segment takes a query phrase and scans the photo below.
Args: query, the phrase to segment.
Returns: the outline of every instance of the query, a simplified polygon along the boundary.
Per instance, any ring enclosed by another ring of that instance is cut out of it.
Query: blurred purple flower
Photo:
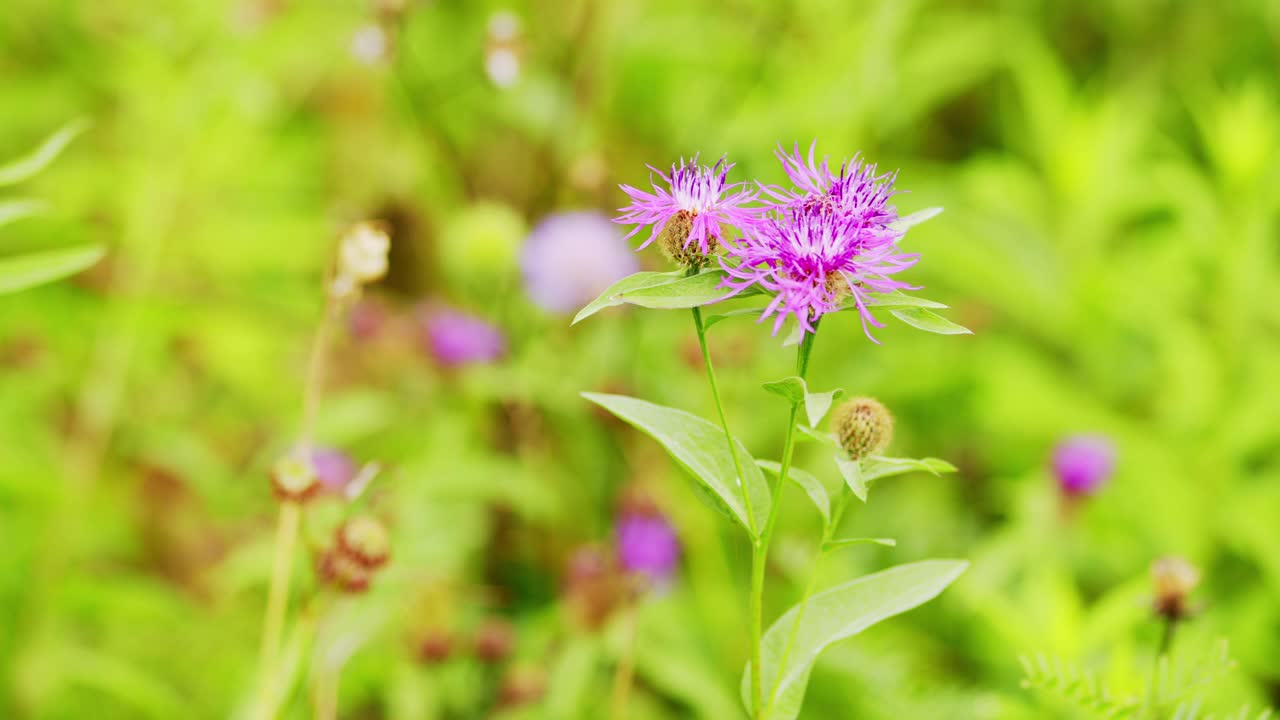
[[[1083,496],[1093,494],[1113,474],[1116,458],[1116,449],[1114,444],[1107,436],[1092,434],[1071,436],[1061,441],[1054,450],[1052,461],[1054,473],[1063,492],[1072,496]]]
[[[456,367],[472,364],[493,362],[501,358],[506,352],[506,340],[498,328],[481,319],[450,308],[441,306],[424,308],[420,314],[425,333],[426,348],[437,362],[446,367]]]
[[[651,181],[654,192],[649,193],[625,184],[619,187],[632,199],[631,204],[619,210],[624,213],[613,222],[637,225],[625,237],[629,238],[649,226],[651,234],[639,248],[644,248],[653,242],[672,219],[683,212],[690,218],[689,235],[684,240],[684,248],[696,241],[701,254],[708,254],[714,249],[708,240],[722,241],[723,224],[743,229],[756,221],[760,209],[741,207],[757,199],[756,191],[743,189],[743,183],[727,184],[727,175],[734,165],[722,157],[714,166],[698,166],[696,156],[689,163],[683,159],[666,174],[649,166],[668,185],[669,191]]]
[[[620,566],[627,572],[645,576],[653,584],[659,586],[667,584],[675,573],[680,556],[680,544],[672,527],[659,512],[643,513],[623,513],[617,522],[616,531],[617,552]]]
[[[603,215],[597,212],[586,211],[554,214],[543,219],[531,232],[521,250],[521,266],[526,291],[536,305],[550,312],[570,313],[594,299],[613,282],[639,270],[638,262],[614,225]]]
[[[310,452],[312,468],[317,480],[326,492],[342,494],[357,472],[356,465],[350,457],[341,451],[334,448],[324,447],[313,447]]]

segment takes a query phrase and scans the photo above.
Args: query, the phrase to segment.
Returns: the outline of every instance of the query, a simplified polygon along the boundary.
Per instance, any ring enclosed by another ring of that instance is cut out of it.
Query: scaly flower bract
[[[728,183],[727,177],[734,164],[722,158],[713,166],[698,165],[696,156],[690,161],[682,160],[666,174],[648,165],[666,184],[666,189],[651,180],[653,194],[625,184],[619,187],[633,200],[629,206],[619,209],[622,214],[613,222],[637,225],[625,237],[630,238],[647,227],[651,230],[648,239],[640,245],[641,249],[654,242],[673,219],[682,216],[689,221],[688,235],[679,243],[682,249],[696,242],[700,254],[706,255],[714,251],[715,243],[722,240],[725,224],[743,230],[755,222],[760,212],[758,208],[743,206],[756,200],[758,192],[739,183]]]

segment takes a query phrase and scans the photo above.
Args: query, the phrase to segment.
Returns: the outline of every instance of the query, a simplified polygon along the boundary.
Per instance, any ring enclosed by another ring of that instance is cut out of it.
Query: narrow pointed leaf
[[[868,483],[878,479],[913,472],[926,472],[936,475],[957,471],[955,466],[948,462],[937,458],[931,458],[916,459],[875,456],[865,459],[862,463],[861,471],[864,481]]]
[[[577,313],[571,324],[575,324],[605,308],[620,305],[627,302],[620,297],[623,293],[653,286],[672,282],[684,276],[677,271],[664,273],[652,272],[639,272],[620,279],[606,289],[594,300]]]
[[[905,294],[900,291],[868,296],[863,303],[869,307],[900,308],[915,307],[939,309],[947,309],[947,305],[934,301]],[[847,310],[856,309],[856,303],[849,299],[840,310]]]
[[[805,471],[792,467],[788,471],[788,479],[800,487],[809,497],[823,518],[825,527],[831,523],[831,504],[829,494],[824,484],[815,476]],[[776,476],[780,474],[781,468],[779,463],[771,461],[757,460],[756,464],[761,468],[772,475]]]
[[[868,484],[862,473],[860,461],[850,459],[842,452],[835,455],[835,461],[843,478],[848,486],[857,498],[863,502],[867,502],[868,490]]]
[[[843,395],[845,391],[841,389],[820,393],[815,393],[808,391],[806,382],[801,377],[793,376],[781,380],[764,384],[764,389],[769,392],[781,396],[793,404],[803,404],[810,427],[816,427],[829,410],[835,399]]]
[[[923,223],[942,213],[943,207],[931,207],[913,213],[897,220],[889,224],[889,227],[894,230],[904,231],[912,227]]]
[[[36,200],[23,199],[0,203],[0,227],[17,220],[44,212],[47,206],[43,202]]]
[[[0,259],[0,294],[11,293],[68,276],[93,265],[104,255],[104,249],[100,246],[81,247],[38,252]]]
[[[796,425],[801,434],[798,438],[800,440],[814,440],[827,445],[836,450],[841,450],[840,443],[833,434],[812,429],[803,425]]]
[[[624,291],[617,296],[623,302],[655,309],[684,309],[711,304],[726,298],[730,292],[722,283],[727,275],[722,269],[705,270],[697,275],[681,277],[672,282]],[[743,297],[757,293],[753,289],[739,293],[734,297]]]
[[[770,507],[770,491],[761,471],[745,448],[735,438],[734,446],[745,477],[746,497],[738,480],[733,458],[730,454],[722,428],[688,412],[625,396],[590,393],[582,393],[583,397],[605,409],[654,438],[669,452],[676,461],[692,474],[713,505],[735,520],[753,537],[757,536]]]
[[[823,545],[823,551],[829,551],[855,545],[870,544],[875,544],[890,547],[896,547],[897,541],[892,538],[843,538],[829,541]]]
[[[4,165],[0,165],[0,187],[15,184],[31,178],[47,167],[73,139],[89,126],[86,121],[74,121],[52,135],[39,147],[28,155]]]
[[[737,317],[748,316],[758,317],[763,312],[763,308],[740,308],[728,312],[708,315],[704,317],[704,328],[709,328],[725,320]]]
[[[973,334],[970,330],[926,309],[918,307],[891,309],[890,313],[907,324],[924,331],[940,334]]]
[[[822,652],[832,644],[853,636],[884,620],[912,609],[934,598],[964,572],[968,563],[956,560],[931,560],[899,566],[854,580],[819,593],[810,598],[801,618],[799,605],[792,607],[769,628],[763,637],[761,673],[767,696],[772,689],[772,703],[767,706],[765,717],[769,720],[794,720],[799,713],[812,667]],[[745,703],[750,706],[749,667],[742,680],[742,693]]]

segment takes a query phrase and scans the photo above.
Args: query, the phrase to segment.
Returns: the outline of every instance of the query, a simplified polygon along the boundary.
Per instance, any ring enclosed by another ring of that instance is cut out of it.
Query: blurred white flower
[[[487,53],[485,63],[485,70],[491,81],[499,88],[508,88],[514,85],[519,79],[520,67],[520,61],[514,50],[506,47],[497,47]]]
[[[350,52],[357,61],[369,65],[373,65],[382,61],[387,57],[389,44],[386,33],[382,27],[376,24],[367,24],[357,29],[352,38]]]

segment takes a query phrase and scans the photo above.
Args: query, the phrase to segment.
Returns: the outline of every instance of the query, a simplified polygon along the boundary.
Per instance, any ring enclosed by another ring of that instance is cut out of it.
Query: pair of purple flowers
[[[775,335],[790,315],[804,332],[814,332],[816,320],[852,301],[870,338],[870,326],[883,327],[869,311],[871,295],[916,288],[891,276],[915,265],[920,255],[902,252],[897,243],[905,232],[894,225],[899,219],[896,208],[889,203],[897,173],[879,174],[875,165],[866,165],[856,156],[834,169],[825,157],[820,163],[815,158],[816,141],[805,158],[796,146],[790,154],[779,148],[776,154],[792,184],[792,189],[760,184],[728,183],[728,174],[734,165],[723,158],[712,167],[682,160],[667,173],[651,168],[667,186],[652,182],[652,194],[624,184],[621,188],[632,200],[615,222],[636,225],[628,237],[650,227],[644,248],[680,224],[689,228],[681,249],[695,248],[705,257],[722,244],[727,252],[719,257],[728,298],[756,285],[775,295],[760,318],[773,317]],[[735,237],[729,234],[730,227],[738,231]]]

